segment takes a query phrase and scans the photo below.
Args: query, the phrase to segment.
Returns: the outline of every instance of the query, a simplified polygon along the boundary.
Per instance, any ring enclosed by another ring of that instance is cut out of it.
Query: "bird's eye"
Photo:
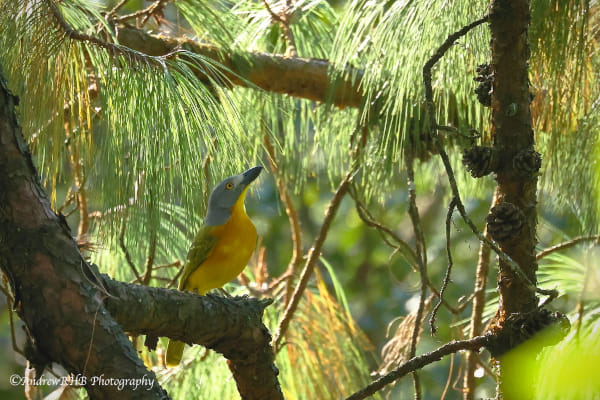
[[[226,188],[227,189],[232,189],[234,185],[232,184],[234,183],[229,182],[228,183],[227,182],[225,186]]]

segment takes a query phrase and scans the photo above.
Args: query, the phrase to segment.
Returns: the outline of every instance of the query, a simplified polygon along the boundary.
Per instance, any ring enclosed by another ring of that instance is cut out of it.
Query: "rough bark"
[[[529,47],[527,33],[530,17],[528,0],[493,0],[491,6],[490,20],[493,82],[491,98],[493,146],[499,157],[498,167],[496,171],[497,189],[497,204],[488,217],[488,230],[504,252],[518,264],[531,283],[535,286],[537,266],[535,255],[536,235],[537,171],[521,171],[515,162],[522,154],[533,154],[534,138],[532,127],[528,74]],[[500,355],[524,340],[511,322],[515,315],[520,315],[517,319],[521,325],[527,324],[526,316],[537,312],[537,296],[504,260],[499,260],[498,288],[500,296],[500,306],[491,328],[493,332],[501,332],[505,339],[495,348],[490,349],[493,355]],[[510,370],[499,368],[501,372],[498,397],[507,399],[512,398],[506,388],[517,387],[519,375],[518,366],[512,365]]]
[[[199,296],[191,293],[117,282],[104,276],[103,282],[111,296],[105,299],[106,308],[125,331],[136,334],[144,334],[157,337],[164,336],[191,344],[199,344],[223,354],[227,358],[242,399],[255,399],[274,400],[283,398],[277,378],[278,371],[274,364],[274,355],[271,345],[271,336],[262,322],[263,311],[272,301],[245,297],[225,298],[211,295]]]
[[[497,204],[508,202],[520,209],[524,218],[522,229],[509,239],[500,243],[500,248],[518,264],[532,283],[536,283],[537,264],[535,258],[536,231],[537,177],[535,173],[526,174],[515,168],[513,161],[519,153],[533,149],[534,141],[530,108],[528,69],[529,50],[527,32],[529,21],[529,2],[525,0],[496,0],[492,4],[490,29],[491,35],[492,62],[491,66],[494,76],[492,98],[492,130],[495,148],[500,156],[499,167],[496,174],[497,184]],[[507,265],[501,260],[498,281],[501,300],[500,321],[511,313],[528,312],[535,310],[537,306],[537,298]]]
[[[69,372],[77,376],[92,399],[165,399],[169,396],[159,385],[153,372],[147,370],[124,333],[123,327],[133,332],[158,334],[189,342],[200,342],[218,350],[228,358],[243,399],[282,399],[268,333],[260,320],[265,304],[253,301],[206,298],[164,289],[144,288],[111,281],[99,275],[96,269],[84,260],[63,217],[55,214],[41,186],[26,143],[20,131],[15,110],[18,99],[7,90],[4,80],[0,74],[0,266],[8,278],[15,297],[15,309],[25,324],[28,340],[25,348],[26,356],[39,372],[51,362],[59,363]],[[194,314],[191,322],[180,317]],[[204,318],[196,319],[199,311]]]
[[[337,81],[331,74],[331,65],[327,60],[292,57],[262,53],[238,53],[221,49],[211,45],[198,43],[189,39],[171,38],[165,36],[153,35],[130,26],[118,26],[117,37],[120,44],[149,55],[162,56],[170,54],[181,48],[213,60],[223,66],[213,66],[226,77],[232,85],[259,88],[269,92],[279,93],[320,102],[330,102],[339,108],[358,107],[362,100],[362,92],[360,88],[360,82],[363,72],[359,70],[353,70],[354,79],[341,78]],[[196,74],[200,80],[208,82],[206,71],[196,70]]]

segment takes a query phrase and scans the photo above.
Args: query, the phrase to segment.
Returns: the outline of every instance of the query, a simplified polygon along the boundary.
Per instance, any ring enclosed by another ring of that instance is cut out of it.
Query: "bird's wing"
[[[211,234],[212,226],[202,226],[193,241],[188,253],[183,272],[179,282],[179,290],[183,290],[186,282],[189,277],[208,257],[214,248],[219,238]]]

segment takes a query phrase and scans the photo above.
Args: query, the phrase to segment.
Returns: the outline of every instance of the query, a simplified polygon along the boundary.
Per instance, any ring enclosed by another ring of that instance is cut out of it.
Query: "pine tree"
[[[347,398],[358,399],[383,390],[412,390],[400,378],[411,373],[415,398],[439,398],[445,389],[424,384],[431,376],[419,368],[465,349],[462,398],[475,399],[477,365],[494,365],[485,375],[499,382],[497,394],[506,398],[567,398],[548,377],[561,372],[533,368],[529,361],[539,356],[548,365],[559,364],[581,336],[590,356],[599,354],[600,342],[591,335],[595,325],[594,270],[562,250],[599,242],[598,93],[598,5],[595,1],[505,0],[470,2],[352,0],[342,4],[321,0],[155,1],[145,8],[134,1],[0,0],[0,64],[3,76],[0,143],[0,265],[5,276],[3,292],[27,328],[24,356],[38,373],[54,362],[87,381],[80,382],[91,398],[119,396],[167,398],[182,398],[192,392],[203,398]],[[180,261],[205,212],[208,192],[220,179],[260,163],[269,169],[263,197],[248,204],[264,239],[236,291],[253,297],[197,296],[165,290],[175,284]],[[381,363],[350,311],[352,304],[392,303],[393,284],[372,267],[388,248],[390,274],[399,275],[416,303],[383,347]],[[198,346],[190,349],[181,369],[167,372],[160,367],[164,336],[216,349],[203,357]],[[152,380],[148,391],[91,383],[102,376]],[[585,398],[599,388],[592,380],[577,385],[570,398]],[[486,293],[488,277],[497,275],[490,255],[498,256],[497,295]],[[546,220],[578,221],[550,235]],[[430,353],[429,331],[445,344]],[[551,308],[557,295],[573,301],[557,309]],[[558,241],[565,241],[540,252],[538,241]],[[192,322],[177,317],[207,311]],[[589,361],[582,355],[580,374],[584,378]],[[356,251],[363,252],[363,270],[357,265]],[[432,374],[451,374],[443,365]],[[461,242],[474,246],[462,255]],[[492,379],[478,388],[489,391]]]

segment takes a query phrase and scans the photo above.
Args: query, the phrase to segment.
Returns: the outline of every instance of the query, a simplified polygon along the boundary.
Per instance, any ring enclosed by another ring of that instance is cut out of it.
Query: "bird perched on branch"
[[[213,190],[209,198],[207,213],[203,224],[190,247],[179,284],[178,290],[195,291],[202,296],[212,289],[219,288],[232,280],[241,273],[248,262],[255,248],[257,236],[256,228],[246,213],[244,202],[245,196],[250,184],[257,178],[263,168],[258,166],[248,170],[241,174],[230,177],[219,183]],[[165,358],[166,366],[171,367],[177,366],[181,360],[185,343],[176,341],[169,341]]]

